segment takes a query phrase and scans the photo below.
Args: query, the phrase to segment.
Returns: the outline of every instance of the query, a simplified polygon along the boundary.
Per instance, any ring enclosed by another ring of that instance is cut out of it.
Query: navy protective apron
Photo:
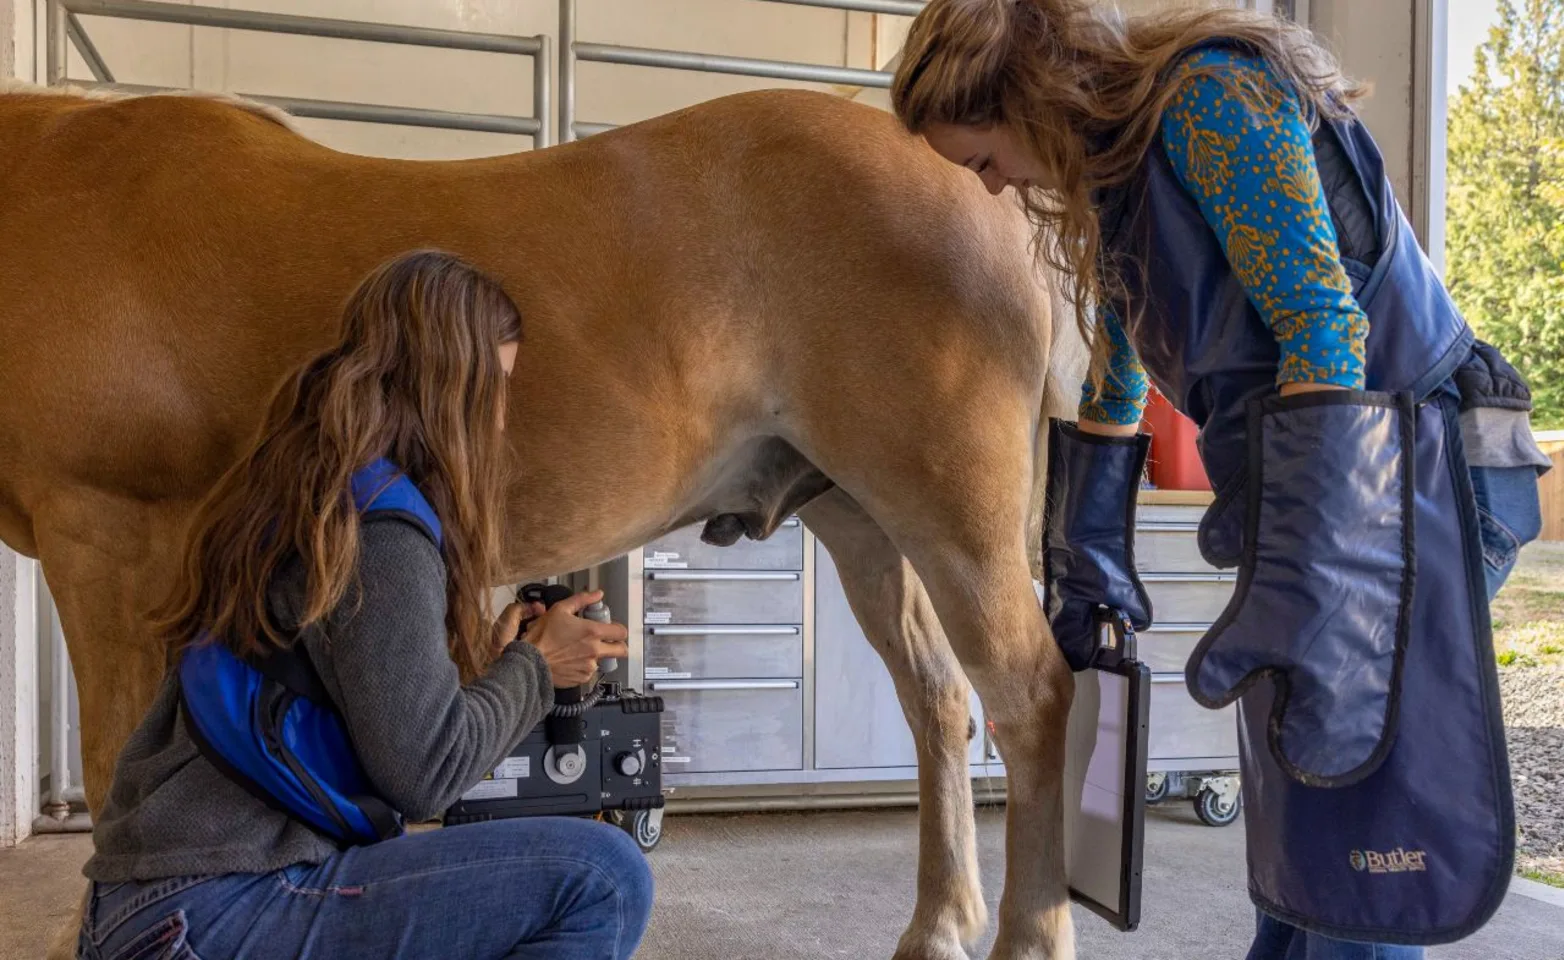
[[[1481,556],[1479,523],[1458,423],[1457,369],[1473,361],[1474,337],[1421,250],[1392,192],[1378,150],[1360,121],[1322,121],[1313,143],[1354,296],[1369,318],[1365,387],[1382,395],[1388,427],[1362,456],[1381,458],[1388,478],[1404,485],[1406,496],[1392,526],[1374,533],[1406,557],[1404,578],[1386,585],[1384,614],[1400,633],[1386,636],[1382,670],[1361,690],[1350,671],[1315,671],[1343,687],[1336,711],[1321,711],[1316,724],[1290,723],[1277,694],[1287,686],[1272,676],[1250,677],[1231,694],[1238,700],[1250,895],[1261,911],[1307,930],[1342,940],[1432,945],[1462,938],[1486,923],[1504,897],[1514,858],[1514,818]],[[1144,268],[1123,271],[1133,306],[1144,310],[1131,336],[1154,384],[1171,403],[1200,426],[1199,450],[1217,497],[1200,525],[1200,548],[1209,563],[1240,569],[1239,595],[1259,562],[1260,455],[1274,439],[1261,429],[1274,406],[1281,351],[1247,296],[1192,196],[1179,183],[1159,142],[1149,153],[1134,181],[1101,204],[1105,247]],[[1192,696],[1209,706],[1220,705],[1207,681],[1214,640],[1266,642],[1262,618],[1234,619],[1235,605],[1191,657],[1188,674]],[[1339,778],[1309,772],[1340,753],[1353,757]],[[1303,575],[1298,592],[1319,588]]]
[[[261,657],[241,658],[220,642],[197,642],[184,651],[178,665],[181,711],[187,731],[204,758],[261,801],[347,846],[367,844],[402,834],[404,820],[375,791],[361,766],[344,725],[299,638],[288,648]],[[411,523],[439,546],[443,539],[437,514],[410,479],[384,458],[352,475],[352,495],[365,523],[386,520]]]

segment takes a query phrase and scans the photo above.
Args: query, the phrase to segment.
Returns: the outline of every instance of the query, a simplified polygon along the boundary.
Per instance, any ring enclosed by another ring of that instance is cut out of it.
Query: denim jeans
[[[1491,601],[1512,570],[1521,547],[1535,539],[1541,532],[1542,522],[1537,470],[1530,466],[1513,467],[1483,467],[1470,469],[1480,524],[1487,592]]]
[[[652,907],[652,879],[643,854],[625,832],[601,823],[568,817],[494,821],[446,828],[346,850],[318,866],[299,864],[271,874],[233,874],[96,885],[80,934],[78,956],[87,960],[226,960],[242,958],[336,960],[355,958],[567,960],[625,960],[639,944]]]
[[[1514,567],[1520,548],[1540,534],[1542,520],[1535,467],[1471,467],[1470,472],[1479,520],[1488,600],[1492,600]],[[1256,937],[1248,954],[1248,960],[1423,960],[1424,948],[1342,941],[1307,932],[1259,912]]]

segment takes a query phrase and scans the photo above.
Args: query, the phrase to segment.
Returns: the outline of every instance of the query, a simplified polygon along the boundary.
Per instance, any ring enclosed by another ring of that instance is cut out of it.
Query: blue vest
[[[1284,773],[1267,747],[1267,729],[1276,690],[1269,681],[1256,684],[1238,700],[1250,896],[1265,913],[1339,939],[1388,943],[1440,943],[1464,937],[1487,921],[1504,896],[1513,859],[1514,823],[1474,499],[1459,428],[1455,374],[1473,358],[1474,337],[1424,255],[1392,192],[1380,153],[1360,121],[1321,121],[1313,144],[1354,296],[1367,315],[1366,385],[1369,390],[1410,393],[1414,403],[1415,575],[1407,652],[1398,690],[1400,723],[1384,763],[1355,786],[1308,787]],[[1104,244],[1131,264],[1145,264],[1144,283],[1133,265],[1123,277],[1143,318],[1131,335],[1150,377],[1170,402],[1200,425],[1199,449],[1217,496],[1201,525],[1200,547],[1207,560],[1222,568],[1243,563],[1250,435],[1246,418],[1249,402],[1275,393],[1280,348],[1238,280],[1195,200],[1182,186],[1158,142],[1129,186],[1101,199]]]
[[[1281,358],[1280,347],[1231,268],[1219,240],[1176,175],[1158,137],[1132,186],[1111,200],[1103,221],[1105,243],[1147,265],[1144,289],[1136,269],[1124,270],[1124,279],[1144,313],[1134,343],[1150,378],[1164,397],[1200,427],[1199,448],[1221,507],[1233,502],[1246,454],[1246,402],[1273,393]],[[1367,391],[1410,392],[1421,403],[1468,359],[1475,339],[1425,256],[1397,202],[1376,145],[1360,121],[1322,121],[1313,142],[1353,293],[1369,320],[1365,370]],[[1201,544],[1211,562],[1228,568],[1239,558],[1231,533],[1226,538]]]
[[[184,726],[202,754],[220,770],[264,802],[345,845],[367,844],[401,834],[402,817],[380,798],[361,767],[342,720],[315,671],[301,638],[288,648],[257,658],[239,658],[226,645],[204,639],[186,649],[177,667]],[[392,518],[415,525],[439,547],[443,537],[438,517],[415,485],[390,462],[382,458],[352,475],[352,496],[366,523]]]

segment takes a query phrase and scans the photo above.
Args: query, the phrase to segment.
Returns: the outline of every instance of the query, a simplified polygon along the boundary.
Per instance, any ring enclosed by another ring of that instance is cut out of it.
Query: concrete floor
[[[889,957],[912,908],[916,814],[908,809],[862,812],[669,817],[664,843],[651,855],[658,884],[656,912],[639,960],[797,960],[839,957],[867,960]],[[1133,934],[1121,934],[1085,910],[1075,909],[1081,960],[1198,960],[1243,957],[1253,923],[1243,881],[1241,824],[1221,830],[1200,826],[1186,804],[1173,804],[1149,813],[1142,927]],[[89,840],[77,837],[37,837],[14,850],[0,851],[0,960],[35,960],[81,890],[78,868],[89,852]],[[1487,928],[1460,944],[1429,950],[1430,960],[1564,960],[1564,908],[1513,893]],[[992,914],[995,910],[1002,876],[1002,810],[979,811],[980,857]]]
[[[0,960],[37,960],[42,957],[54,933],[72,914],[85,885],[79,870],[91,851],[90,838],[82,835],[48,835],[31,838],[15,848],[0,850]]]

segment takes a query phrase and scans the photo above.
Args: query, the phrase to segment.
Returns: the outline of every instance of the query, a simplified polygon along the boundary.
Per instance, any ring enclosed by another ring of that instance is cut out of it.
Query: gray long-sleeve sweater
[[[438,814],[493,768],[553,705],[548,668],[535,646],[513,642],[485,676],[463,688],[447,652],[445,567],[437,548],[409,522],[388,516],[365,521],[361,530],[360,602],[354,603],[354,590],[321,630],[307,634],[307,650],[342,715],[365,772],[387,802],[414,822]],[[235,872],[269,872],[296,863],[320,863],[338,851],[331,840],[263,803],[203,759],[188,736],[178,706],[178,685],[171,671],[145,719],[130,737],[118,760],[110,793],[94,827],[95,853],[83,869],[89,879],[107,882]],[[279,571],[268,598],[275,623],[296,625],[305,595],[305,572],[297,561]]]

